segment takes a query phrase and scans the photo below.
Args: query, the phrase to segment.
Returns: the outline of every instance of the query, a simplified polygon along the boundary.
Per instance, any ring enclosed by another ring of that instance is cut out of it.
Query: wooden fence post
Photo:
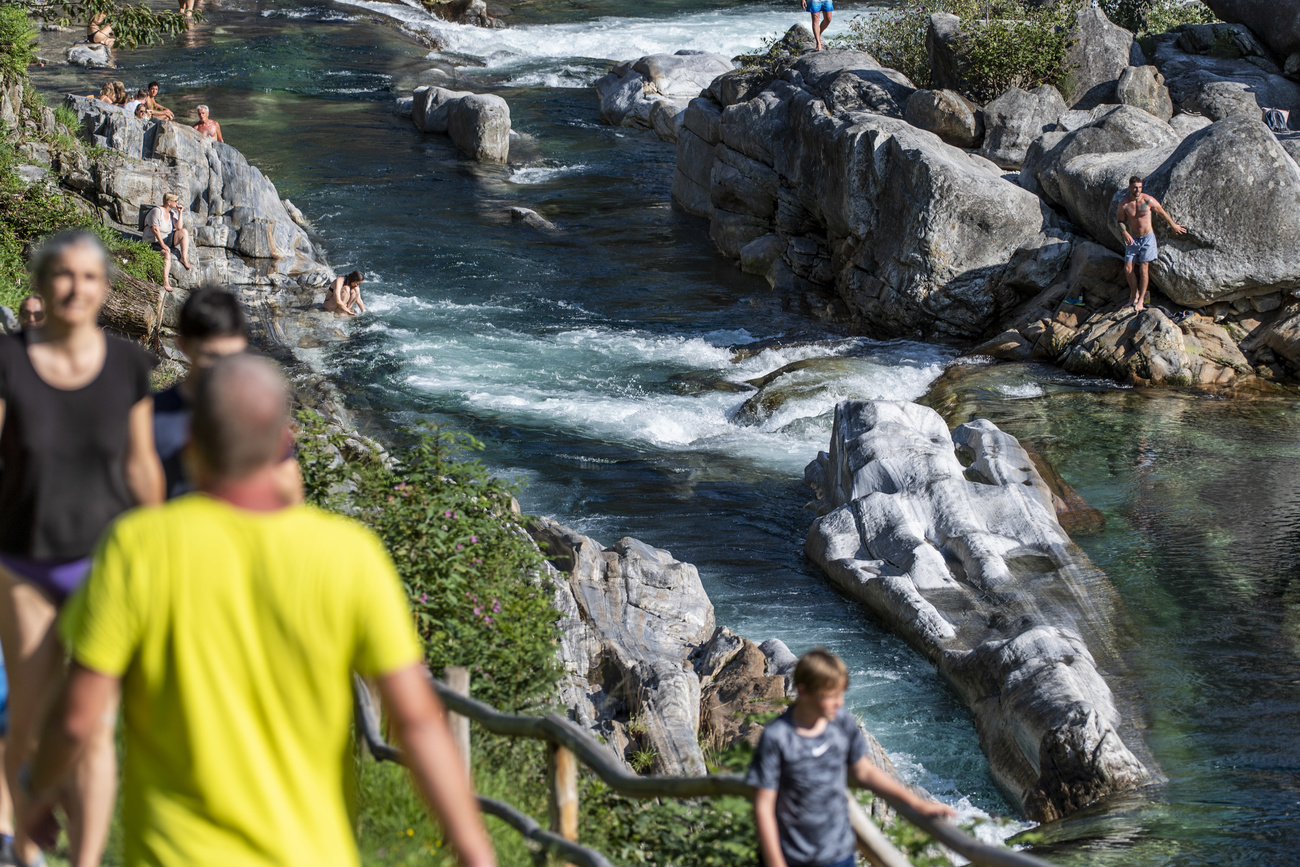
[[[564,747],[548,742],[547,747],[548,797],[551,830],[572,842],[578,842],[578,807],[577,762],[573,753]]]
[[[462,715],[449,712],[448,719],[455,743],[465,764],[466,772],[470,773],[470,720]],[[450,666],[444,670],[444,681],[450,689],[458,694],[466,697],[470,697],[470,676],[468,666]]]

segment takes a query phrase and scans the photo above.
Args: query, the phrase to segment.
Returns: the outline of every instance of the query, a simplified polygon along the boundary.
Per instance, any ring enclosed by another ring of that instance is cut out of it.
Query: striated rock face
[[[1219,17],[1225,21],[1243,24],[1268,45],[1278,58],[1284,60],[1300,51],[1300,5],[1290,0],[1205,0],[1207,6]]]
[[[1234,115],[1243,115],[1258,119],[1265,107],[1273,107],[1294,111],[1300,109],[1300,85],[1284,76],[1268,52],[1250,31],[1240,25],[1212,24],[1187,27],[1178,35],[1168,34],[1157,38],[1153,60],[1166,80],[1174,104],[1182,110],[1201,114],[1215,121]]]
[[[626,537],[610,549],[551,520],[540,517],[528,529],[551,565],[562,636],[559,655],[567,674],[561,685],[561,700],[579,723],[604,739],[626,761],[641,748],[654,750],[656,774],[705,774],[704,748],[721,751],[743,740],[755,745],[763,727],[754,716],[779,712],[794,693],[792,678],[796,658],[780,640],[770,638],[759,645],[714,624],[713,608],[692,565],[678,562],[667,552]],[[899,775],[876,739],[864,731],[872,761],[898,780]]]
[[[271,343],[286,344],[297,339],[297,325],[276,317],[286,305],[312,304],[334,275],[305,228],[305,218],[286,200],[281,200],[274,185],[234,148],[202,135],[188,126],[166,121],[141,121],[126,115],[123,109],[84,97],[68,96],[65,104],[77,115],[83,139],[111,151],[93,163],[81,157],[61,158],[58,170],[63,183],[94,202],[106,219],[137,233],[149,208],[161,204],[164,192],[176,192],[185,211],[184,220],[191,233],[191,272],[174,265],[171,278],[181,290],[167,297],[166,321],[172,321],[189,289],[208,281],[243,289],[256,328]]]
[[[462,153],[482,162],[506,162],[509,156],[511,122],[509,106],[501,97],[491,94],[480,94],[464,91],[456,91],[434,86],[425,86],[414,90],[411,111],[412,122],[422,131],[447,134]]]
[[[566,669],[573,673],[561,699],[575,709],[577,720],[618,746],[630,747],[629,723],[640,732],[646,746],[656,751],[658,771],[673,774],[702,774],[705,770],[698,740],[701,686],[687,659],[711,638],[715,629],[713,609],[693,566],[676,561],[668,553],[627,537],[608,550],[595,541],[543,517],[530,529],[541,550],[563,574],[563,583],[558,582],[556,603],[563,617],[561,657]]]
[[[732,61],[720,55],[688,51],[682,51],[672,55],[654,55],[643,57],[636,61],[621,64],[596,82],[595,87],[599,97],[601,121],[611,125],[653,130],[664,141],[677,141],[688,103],[706,89],[714,79],[732,70]]]
[[[722,106],[711,97],[693,100],[686,111],[673,188],[674,199],[684,210],[710,218],[710,235],[724,254],[739,258],[749,244],[772,234],[786,243],[785,253],[769,267],[769,280],[803,290],[834,290],[863,331],[893,337],[907,335],[952,339],[979,337],[1023,292],[1032,294],[1051,283],[1050,264],[1063,265],[1070,241],[1046,243],[1044,234],[1054,230],[1055,218],[1037,197],[1004,179],[993,163],[944,143],[939,137],[875,110],[832,110],[833,100],[851,92],[885,100],[901,99],[899,114],[913,92],[860,53],[825,51],[799,60],[789,75],[748,100]]]
[[[1057,521],[1052,494],[1017,441],[983,419],[961,426],[951,434],[940,416],[927,407],[899,402],[849,401],[838,405],[830,449],[806,468],[805,481],[818,494],[824,514],[812,524],[805,551],[839,589],[870,606],[873,612],[937,665],[971,709],[995,779],[1032,820],[1047,821],[1068,814],[1096,800],[1157,781],[1132,700],[1115,634],[1124,617],[1109,581],[1070,540]]]

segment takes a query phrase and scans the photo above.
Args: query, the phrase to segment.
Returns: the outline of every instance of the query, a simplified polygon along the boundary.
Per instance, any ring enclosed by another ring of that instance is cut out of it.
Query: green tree
[[[105,23],[112,28],[118,45],[128,49],[161,41],[184,32],[191,20],[179,12],[154,10],[144,3],[130,4],[121,0],[9,0],[13,7],[23,10],[33,18],[44,21],[73,22],[83,23],[102,15]],[[197,10],[194,14],[197,21],[203,18]]]

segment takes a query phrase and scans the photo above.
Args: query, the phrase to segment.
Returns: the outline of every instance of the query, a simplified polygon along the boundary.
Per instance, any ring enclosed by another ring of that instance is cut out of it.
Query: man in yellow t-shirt
[[[65,610],[60,627],[72,653],[73,667],[44,732],[27,781],[31,800],[24,822],[35,832],[47,827],[60,784],[95,726],[121,694],[126,740],[123,803],[126,864],[188,867],[251,865],[356,866],[359,860],[346,796],[352,760],[350,671],[377,679],[395,736],[405,749],[415,781],[441,820],[464,865],[494,867],[494,857],[440,704],[427,683],[407,601],[390,560],[376,537],[355,522],[308,507],[285,504],[275,469],[289,441],[288,389],[269,361],[244,355],[220,360],[196,385],[192,445],[199,493],[126,515],[111,528],[96,554],[92,575]]]

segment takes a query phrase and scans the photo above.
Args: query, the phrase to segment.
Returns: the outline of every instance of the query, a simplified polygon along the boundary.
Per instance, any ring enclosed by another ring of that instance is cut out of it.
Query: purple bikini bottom
[[[58,561],[34,561],[8,554],[0,554],[0,564],[19,578],[34,585],[45,593],[57,607],[61,607],[71,593],[77,589],[90,572],[91,562],[89,558]]]

